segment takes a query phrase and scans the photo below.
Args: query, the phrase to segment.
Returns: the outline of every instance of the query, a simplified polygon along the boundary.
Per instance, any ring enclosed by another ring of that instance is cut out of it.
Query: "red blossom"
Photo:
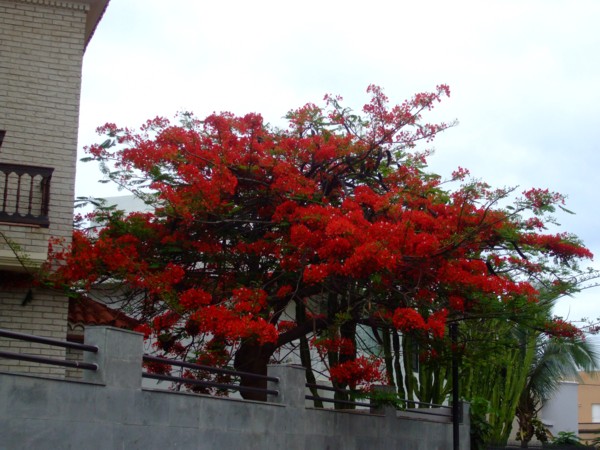
[[[427,326],[428,328],[436,338],[441,338],[444,336],[446,327],[446,320],[448,315],[448,311],[444,309],[433,313],[428,317],[427,322]]]
[[[394,312],[392,321],[395,327],[400,330],[404,332],[409,332],[417,330],[423,330],[427,328],[426,323],[423,317],[415,310],[411,308],[399,308]]]
[[[545,330],[546,334],[553,338],[574,339],[581,339],[585,337],[583,331],[574,325],[562,319],[557,317],[552,320],[553,321],[545,323]]]
[[[463,297],[458,295],[451,295],[448,300],[449,304],[449,307],[453,310],[462,312],[465,308],[465,301]]]
[[[522,243],[538,249],[549,254],[549,255],[563,259],[580,258],[593,258],[593,254],[586,248],[578,242],[570,235],[566,233],[562,233],[553,235],[543,235],[531,233],[522,234],[521,241]]]
[[[444,337],[447,319],[467,313],[474,316],[503,308],[510,311],[528,301],[532,309],[541,295],[534,287],[579,275],[573,262],[593,256],[572,234],[541,234],[551,219],[545,215],[564,202],[563,196],[544,189],[531,189],[507,207],[497,206],[510,201],[510,190],[495,190],[484,182],[468,180],[469,171],[460,167],[451,176],[461,184],[449,189],[426,168],[428,152],[414,149],[421,142],[427,142],[451,125],[425,123],[420,116],[450,93],[443,84],[392,107],[381,87],[368,86],[369,99],[361,117],[341,105],[341,98],[328,95],[324,109],[311,103],[290,112],[288,129],[271,129],[257,113],[238,117],[230,113],[213,114],[202,120],[183,114],[183,123],[176,125],[161,117],[149,120],[137,131],[108,124],[100,128],[105,143],[87,148],[92,158],[104,165],[108,178],[142,197],[152,208],[152,212],[130,214],[101,207],[92,217],[98,228],[74,231],[72,241],[50,239],[45,283],[77,293],[106,287],[144,322],[137,330],[158,339],[156,347],[167,353],[197,355],[198,360],[224,365],[230,362],[252,366],[242,355],[268,355],[300,334],[337,336],[359,324],[389,322],[399,331],[427,340]],[[347,385],[374,381],[379,375],[376,362],[358,357],[352,340],[337,337],[313,342],[319,352],[334,352],[349,360],[331,368],[332,380]],[[577,333],[559,320],[548,325],[549,334],[562,337]],[[290,310],[300,313],[296,320],[282,320]],[[556,291],[570,291],[571,283],[556,285]]]
[[[329,271],[327,265],[323,264],[313,264],[306,267],[304,271],[304,281],[309,284],[317,284],[323,282],[328,275]]]
[[[181,318],[180,314],[172,311],[169,311],[161,315],[157,316],[153,319],[153,329],[158,332],[165,330],[168,330],[176,324]]]
[[[280,298],[284,298],[288,295],[293,292],[293,287],[289,285],[284,285],[279,288],[276,294],[277,297]]]
[[[318,351],[323,356],[328,352],[334,352],[338,353],[342,355],[354,355],[356,351],[355,345],[350,339],[346,338],[337,337],[335,338],[325,338],[313,339],[311,343]]]
[[[295,328],[296,326],[296,321],[282,320],[277,323],[277,328],[280,333],[283,333],[291,330]]]
[[[132,330],[141,333],[144,335],[144,339],[148,339],[151,335],[152,331],[151,327],[147,324],[143,323],[138,325]]]
[[[360,356],[355,359],[336,365],[330,368],[330,374],[332,381],[343,385],[347,385],[354,389],[358,385],[362,385],[367,387],[373,384],[386,382],[381,367],[381,361],[373,357]]]
[[[180,295],[179,302],[181,306],[187,310],[194,310],[200,307],[210,304],[212,299],[212,296],[201,289],[193,288],[185,291]]]
[[[146,369],[148,373],[166,375],[170,375],[172,370],[172,366],[166,362],[165,363],[159,362],[143,362],[143,364]]]

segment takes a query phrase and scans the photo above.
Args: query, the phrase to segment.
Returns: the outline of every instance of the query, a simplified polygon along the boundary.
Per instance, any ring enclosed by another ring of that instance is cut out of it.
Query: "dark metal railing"
[[[342,405],[352,406],[356,406],[373,407],[372,403],[362,402],[353,399],[351,400],[338,399],[319,396],[319,395],[307,395],[304,397],[308,400],[318,401],[326,403],[332,403]],[[312,389],[329,391],[347,395],[351,397],[359,393],[356,391],[340,389],[325,385],[314,384],[310,383],[306,383],[305,387]]]
[[[356,391],[344,389],[340,389],[325,385],[306,383],[306,387],[312,390],[321,390],[340,393],[347,396],[351,399],[348,400],[324,397],[319,395],[306,395],[305,399],[326,403],[330,403],[342,405],[368,407],[372,409],[378,407],[378,399],[373,399],[369,402],[362,402],[353,398],[359,396],[364,398],[366,394]],[[393,399],[394,406],[401,410],[412,413],[427,415],[446,417],[451,417],[452,407],[441,405],[404,399]],[[439,409],[449,411],[447,412],[440,412]],[[459,424],[463,419],[459,417]]]
[[[419,406],[416,408],[410,408],[408,407],[402,410],[409,412],[420,414],[447,417],[451,418],[453,409],[452,406],[441,405],[404,399],[400,399],[399,402],[404,405],[413,404]],[[460,412],[461,411],[459,408],[458,419],[457,423],[462,423],[462,418]],[[447,410],[447,413],[437,412],[437,410]]]
[[[142,374],[143,378],[153,379],[163,381],[168,381],[182,385],[192,385],[207,388],[213,388],[225,390],[237,391],[241,393],[245,392],[260,393],[277,396],[280,392],[272,389],[252,387],[231,383],[222,383],[210,381],[164,374],[144,372]],[[275,382],[279,382],[279,378],[223,368],[219,368],[182,361],[148,355],[143,355],[143,361],[147,363],[155,363],[185,368],[217,374],[230,375],[236,377],[243,377],[263,380]]]
[[[15,164],[0,163],[0,221],[12,223],[34,225],[45,227],[49,227],[49,213],[50,183],[54,169],[45,167]]]
[[[96,371],[99,367],[94,363],[88,363],[70,360],[65,360],[40,356],[34,355],[11,352],[2,350],[0,353],[0,358],[24,361],[73,368]],[[10,330],[0,329],[0,337],[3,337],[22,341],[39,343],[51,346],[76,349],[88,352],[97,353],[99,348],[95,346],[59,340],[11,331]]]

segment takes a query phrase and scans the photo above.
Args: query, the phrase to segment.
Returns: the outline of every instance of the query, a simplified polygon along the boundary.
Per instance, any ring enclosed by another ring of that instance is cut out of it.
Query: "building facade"
[[[68,243],[72,234],[73,205],[82,62],[85,49],[107,5],[109,0],[0,0],[0,328],[65,340],[67,333],[68,300],[62,293],[33,286],[32,275],[46,259],[49,239],[54,236]],[[28,353],[64,358],[64,350],[0,338],[0,347],[17,352],[26,346]],[[61,373],[62,369],[45,367],[0,358],[0,370],[15,370],[38,373]]]
[[[581,379],[578,392],[578,416],[579,436],[585,441],[589,441],[600,438],[600,372],[585,373],[581,372],[580,375]]]

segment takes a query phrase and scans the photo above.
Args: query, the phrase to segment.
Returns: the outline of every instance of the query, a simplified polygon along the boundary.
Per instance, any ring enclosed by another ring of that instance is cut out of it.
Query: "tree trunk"
[[[271,344],[261,345],[254,343],[247,342],[242,344],[236,353],[234,360],[234,368],[237,370],[265,376],[267,375],[267,366],[276,346]],[[267,380],[243,375],[240,378],[240,386],[244,387],[266,389],[267,387]],[[264,392],[251,392],[242,390],[240,393],[244,399],[263,401],[267,401],[267,394]]]

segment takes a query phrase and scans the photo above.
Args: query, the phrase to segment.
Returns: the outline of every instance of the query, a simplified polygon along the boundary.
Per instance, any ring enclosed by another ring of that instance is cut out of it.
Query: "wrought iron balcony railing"
[[[5,222],[19,224],[35,225],[43,227],[49,227],[49,214],[50,182],[54,169],[52,168],[15,164],[0,163],[0,222]]]

